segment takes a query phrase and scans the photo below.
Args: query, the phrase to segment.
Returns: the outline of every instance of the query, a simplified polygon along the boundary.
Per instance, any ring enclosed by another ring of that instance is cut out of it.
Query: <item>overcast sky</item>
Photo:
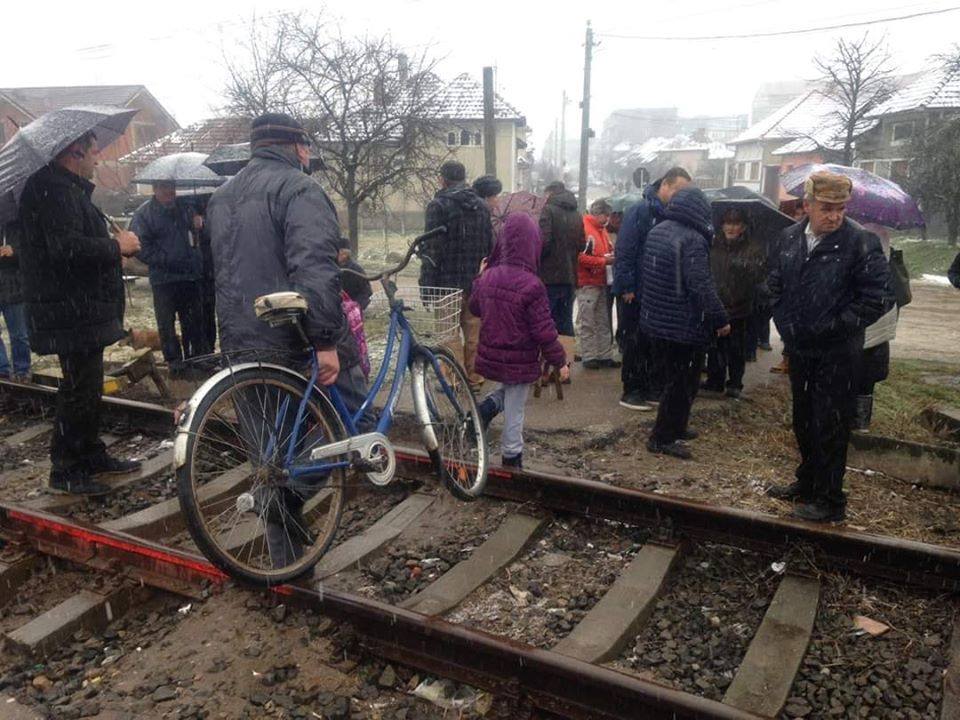
[[[827,50],[840,34],[859,38],[864,28],[779,38],[699,42],[642,41],[602,37],[606,33],[662,36],[762,32],[870,20],[960,5],[959,0],[851,0],[843,4],[832,0],[689,0],[657,3],[598,0],[577,3],[491,0],[473,5],[462,0],[390,0],[386,2],[330,0],[325,13],[350,33],[390,33],[397,44],[416,48],[429,47],[443,60],[441,70],[448,78],[465,71],[480,77],[482,65],[496,65],[500,93],[527,115],[538,151],[559,114],[562,89],[574,100],[568,108],[568,133],[579,133],[585,22],[591,19],[601,44],[595,53],[592,126],[599,132],[605,117],[616,108],[677,106],[683,114],[728,114],[749,112],[751,100],[761,81],[813,77],[811,59],[815,52]],[[0,48],[0,86],[91,84],[145,84],[183,126],[215,114],[223,82],[222,55],[247,34],[253,18],[320,5],[249,0],[166,0],[162,2],[86,2],[62,7],[40,2],[8,3],[3,12],[4,38]],[[885,36],[903,71],[921,70],[932,53],[946,51],[957,38],[960,12],[873,26],[870,33]]]

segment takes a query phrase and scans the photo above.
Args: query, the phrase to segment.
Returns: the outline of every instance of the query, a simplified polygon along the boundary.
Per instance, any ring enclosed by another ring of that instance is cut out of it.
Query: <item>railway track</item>
[[[277,588],[274,593],[285,602],[313,608],[362,630],[366,646],[383,658],[478,686],[549,718],[740,718],[777,716],[785,705],[810,642],[821,601],[821,580],[812,572],[783,575],[720,703],[654,683],[611,665],[648,622],[691,546],[720,543],[777,560],[790,553],[802,555],[811,565],[852,574],[872,582],[893,582],[925,592],[955,593],[960,583],[960,552],[949,548],[815,525],[608,486],[604,484],[541,473],[492,470],[487,495],[510,502],[510,509],[497,529],[468,557],[396,605],[332,587],[331,580],[367,561],[399,537],[433,502],[427,493],[412,494],[372,526],[328,552],[311,582]],[[8,599],[43,554],[114,576],[112,588],[82,603],[74,598],[75,615],[114,616],[140,584],[197,598],[223,582],[223,576],[202,558],[167,542],[182,531],[175,500],[93,526],[63,517],[69,507],[41,499],[29,503],[0,503],[0,535],[7,543],[7,560],[0,560],[0,606]],[[616,578],[574,627],[550,650],[511,640],[443,619],[531,548],[545,520],[530,507],[656,531],[655,537],[632,552]],[[143,432],[170,433],[174,413],[158,406],[108,398],[105,414]],[[33,406],[51,402],[49,389],[0,383],[0,392]],[[428,461],[423,454],[406,448],[397,455],[403,472],[420,475]],[[951,659],[940,718],[958,712],[954,695],[955,659]],[[152,473],[165,462],[161,453],[149,468]],[[38,637],[38,626],[19,636]]]

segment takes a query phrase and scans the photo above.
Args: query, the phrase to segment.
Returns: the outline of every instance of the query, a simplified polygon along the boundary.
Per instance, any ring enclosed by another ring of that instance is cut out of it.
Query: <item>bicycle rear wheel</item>
[[[413,380],[412,389],[414,406],[420,423],[424,444],[433,461],[436,473],[452,494],[463,500],[473,500],[481,495],[486,482],[487,470],[487,449],[476,403],[465,373],[450,351],[445,348],[429,348],[436,361],[436,369],[425,352],[415,359],[412,369]]]
[[[237,580],[265,587],[285,583],[309,572],[333,541],[344,502],[346,469],[336,469],[325,476],[293,481],[287,474],[290,469],[310,463],[309,455],[311,448],[347,437],[339,417],[324,395],[314,392],[306,405],[291,463],[287,458],[298,409],[307,389],[306,379],[284,368],[255,365],[223,373],[221,379],[210,381],[178,440],[178,492],[189,532],[198,548],[210,561]]]

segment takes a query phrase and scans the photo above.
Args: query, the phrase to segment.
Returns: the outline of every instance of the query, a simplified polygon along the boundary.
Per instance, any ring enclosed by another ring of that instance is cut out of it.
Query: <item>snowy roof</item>
[[[11,102],[33,117],[37,117],[47,112],[65,107],[79,105],[103,105],[123,107],[138,94],[146,90],[144,85],[106,85],[104,86],[69,86],[13,88],[0,88],[0,96],[4,96]]]
[[[874,111],[870,116],[875,117],[924,108],[960,108],[960,64],[954,67],[937,68],[921,74],[915,81],[906,85],[885,103]]]
[[[651,138],[638,145],[634,145],[628,142],[618,143],[612,150],[621,157],[615,159],[615,163],[625,166],[636,163],[643,164],[653,162],[661,153],[676,152],[705,152],[708,159],[726,159],[734,156],[734,152],[721,142],[700,143],[695,141],[688,135],[682,134],[669,137],[657,137]]]
[[[452,120],[474,120],[483,119],[483,84],[468,74],[464,73],[458,76],[438,90],[435,99],[437,105],[436,118]],[[495,93],[494,106],[494,119],[514,120],[521,122],[525,121],[523,114],[499,95]]]
[[[238,117],[221,117],[202,121],[168,134],[145,146],[121,158],[119,162],[131,164],[143,164],[163,156],[183,152],[194,152],[209,153],[222,145],[239,143],[248,141],[250,132],[250,119]]]

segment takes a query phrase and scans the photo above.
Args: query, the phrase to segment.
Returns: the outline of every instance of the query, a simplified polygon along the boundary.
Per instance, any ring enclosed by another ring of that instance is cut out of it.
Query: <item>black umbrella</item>
[[[718,200],[753,200],[758,201],[772,208],[777,209],[777,204],[767,197],[745,187],[739,186],[731,186],[720,189],[705,190],[705,194],[711,202]]]
[[[133,182],[141,184],[172,183],[178,188],[208,188],[218,186],[224,182],[224,178],[219,175],[204,164],[208,156],[204,153],[194,152],[182,152],[160,157],[152,161],[136,174]]]
[[[41,116],[18,131],[0,151],[0,223],[8,222],[17,216],[19,200],[27,180],[83,135],[92,130],[96,135],[100,150],[110,145],[124,133],[130,121],[139,110],[104,106],[77,106],[52,111]]]
[[[716,199],[711,202],[715,227],[719,229],[725,212],[732,209],[741,211],[745,216],[750,236],[767,245],[784,229],[795,223],[794,219],[780,212],[772,204],[768,199],[759,197],[754,199]]]
[[[217,148],[208,156],[204,164],[220,176],[232,176],[237,174],[251,159],[250,143],[243,143],[224,145]],[[315,172],[325,167],[322,160],[319,156],[311,155],[309,170]]]

